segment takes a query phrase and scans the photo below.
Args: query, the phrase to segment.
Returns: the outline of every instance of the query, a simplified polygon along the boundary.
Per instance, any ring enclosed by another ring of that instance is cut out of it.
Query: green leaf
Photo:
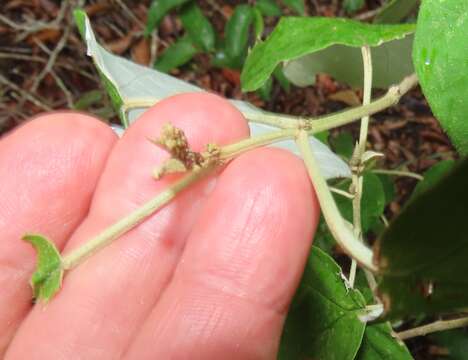
[[[148,17],[146,27],[144,33],[145,36],[149,36],[153,30],[155,30],[159,25],[164,16],[168,13],[173,9],[190,1],[191,0],[153,0],[150,7],[148,11]]]
[[[343,5],[343,7],[348,14],[352,14],[356,12],[361,9],[365,5],[365,1],[363,0],[344,0]]]
[[[307,263],[301,283],[290,308],[284,327],[280,346],[278,359],[317,359],[326,360],[330,359],[353,360],[361,343],[366,324],[359,319],[365,306],[364,299],[358,290],[350,289],[343,279],[341,269],[332,258],[314,246]]]
[[[413,61],[423,91],[434,113],[460,153],[464,155],[468,154],[468,122],[466,118],[468,111],[468,48],[467,44],[468,24],[468,0],[424,0],[419,13],[413,53]]]
[[[385,196],[385,203],[386,205],[393,201],[396,195],[395,184],[390,176],[382,174],[380,174],[376,176],[378,176],[382,184]]]
[[[278,65],[274,71],[273,74],[274,78],[277,80],[281,87],[281,88],[287,92],[291,91],[290,90],[290,83],[289,81],[284,74],[283,69],[281,65]]]
[[[163,72],[167,72],[173,69],[185,64],[190,61],[193,57],[198,52],[196,48],[193,44],[191,38],[187,36],[184,36],[168,47],[155,62],[154,67],[155,69]]]
[[[254,17],[254,27],[255,37],[257,41],[261,40],[264,29],[264,21],[263,16],[261,12],[258,8],[254,7],[252,11],[253,11]]]
[[[213,27],[209,20],[204,15],[201,10],[196,4],[195,2],[191,2],[183,7],[180,16],[183,25],[189,36],[196,45],[205,51],[213,51],[215,47],[215,32]]]
[[[398,23],[402,20],[406,18],[416,6],[420,2],[417,0],[390,0],[381,8],[373,22],[380,23]]]
[[[275,0],[257,0],[255,4],[255,7],[259,9],[262,14],[266,16],[281,16],[282,12],[280,8]]]
[[[273,84],[273,80],[271,77],[262,87],[257,90],[258,95],[260,96],[262,100],[267,101],[269,101],[271,98],[271,93]]]
[[[331,143],[332,147],[336,153],[349,160],[353,154],[355,143],[353,137],[350,132],[341,132],[335,137],[331,137]]]
[[[82,94],[74,104],[73,108],[77,110],[87,110],[93,105],[100,102],[102,99],[104,94],[103,94],[102,90],[92,90]]]
[[[453,171],[431,188],[421,193],[403,209],[399,216],[393,221],[376,244],[376,260],[383,278],[379,286],[379,293],[384,303],[388,319],[410,315],[414,316],[453,311],[468,306],[468,261],[468,225],[466,207],[468,200],[468,160],[464,160],[455,167]]]
[[[333,249],[336,244],[336,242],[328,227],[324,219],[322,214],[320,218],[316,233],[315,233],[313,241],[314,246],[319,248],[326,253],[330,255],[332,254]]]
[[[361,214],[363,229],[369,229],[372,224],[372,222],[379,218],[383,212],[385,207],[385,194],[384,189],[379,177],[375,174],[371,172],[365,172],[363,175],[363,191],[361,201]]]
[[[282,0],[282,1],[286,6],[290,8],[296,12],[300,15],[305,15],[305,9],[304,0]]]
[[[436,184],[447,174],[452,170],[455,164],[455,160],[445,160],[441,161],[434,165],[424,173],[424,179],[418,182],[412,194],[413,199],[423,192],[428,190]]]
[[[248,39],[250,26],[254,19],[254,15],[252,9],[249,5],[238,5],[235,9],[233,14],[229,19],[225,27],[225,34],[226,52],[229,58],[240,68],[243,63],[243,59],[247,53]]]
[[[413,358],[403,342],[401,342],[392,336],[392,329],[388,322],[388,323],[368,325],[365,331],[361,347],[356,357],[356,360],[411,360]]]
[[[365,45],[374,47],[390,41],[405,38],[415,30],[414,25],[375,25],[362,23],[352,20],[336,18],[304,17],[286,17],[281,19],[274,31],[264,42],[257,44],[249,54],[241,75],[242,86],[244,91],[253,91],[260,87],[268,78],[280,62],[286,61],[297,60],[309,54],[335,46],[341,48],[339,52],[343,53],[344,45],[358,49],[353,49],[359,56],[353,56],[346,52],[338,57],[335,50],[327,54],[327,61],[333,61],[342,67],[341,72],[331,74],[339,79],[343,76],[346,81],[360,85],[363,77],[352,76],[351,82],[346,75],[353,66],[362,68],[362,62],[359,48]],[[390,76],[390,69],[395,72],[400,66],[389,66],[395,60],[402,64],[401,54],[397,54],[394,59],[388,56],[394,56],[386,49],[384,53],[386,61],[379,72],[376,66],[375,79],[376,86],[384,86],[389,77],[393,80],[396,76]],[[392,44],[396,47],[406,48],[408,44]],[[399,70],[399,74],[408,72],[408,68]],[[303,71],[301,76],[305,76]]]
[[[60,289],[63,276],[62,259],[60,254],[54,244],[46,238],[37,234],[26,234],[23,239],[31,244],[35,249],[37,253],[37,264],[36,269],[31,278],[30,283],[32,287],[34,298],[46,302]]]

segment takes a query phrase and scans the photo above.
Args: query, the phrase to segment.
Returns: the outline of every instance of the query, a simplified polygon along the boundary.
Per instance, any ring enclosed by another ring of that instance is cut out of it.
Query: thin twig
[[[56,73],[55,71],[51,70],[50,73],[54,79],[57,84],[64,94],[67,101],[67,104],[68,108],[73,108],[73,97],[71,93],[66,86],[62,80]]]
[[[464,327],[468,326],[468,317],[458,318],[460,319],[446,320],[441,320],[425,325],[397,333],[397,335],[401,340],[405,340],[411,338],[419,336],[424,336],[431,333],[447,330]]]
[[[7,86],[8,86],[14,90],[19,93],[25,98],[33,103],[37,106],[46,111],[52,111],[52,108],[45,104],[40,100],[33,95],[29,93],[10,81],[1,74],[0,75],[0,83],[2,83]]]
[[[420,181],[424,180],[423,176],[419,174],[407,171],[394,170],[378,169],[374,169],[371,171],[377,174],[392,175],[397,176],[410,177],[416,179]]]
[[[115,0],[118,4],[129,17],[130,18],[142,29],[146,28],[145,27],[145,24],[134,14],[122,0]]]
[[[70,33],[70,27],[66,26],[62,36],[59,41],[57,45],[51,53],[48,61],[46,65],[35,79],[31,87],[31,91],[35,92],[43,79],[52,69],[57,58],[57,57],[62,50],[66,44],[68,37]]]

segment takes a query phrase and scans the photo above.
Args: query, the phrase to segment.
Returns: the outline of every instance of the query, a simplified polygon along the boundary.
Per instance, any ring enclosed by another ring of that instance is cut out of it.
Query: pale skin
[[[28,281],[35,265],[35,253],[30,245],[20,240],[25,232],[38,232],[50,238],[63,253],[75,248],[158,193],[177,178],[173,174],[157,181],[151,177],[153,169],[168,157],[166,153],[146,139],[157,136],[162,125],[168,121],[185,131],[193,150],[202,150],[206,143],[230,144],[248,136],[248,126],[241,114],[222,98],[206,94],[185,94],[164,100],[145,113],[119,140],[106,125],[88,115],[62,112],[42,115],[0,139],[0,303],[0,356],[8,359],[275,359],[287,310],[300,278],[318,221],[319,209],[307,172],[301,160],[288,152],[270,148],[256,149],[239,156],[221,170],[191,187],[143,223],[91,257],[66,275],[61,291],[46,305],[32,305]]]

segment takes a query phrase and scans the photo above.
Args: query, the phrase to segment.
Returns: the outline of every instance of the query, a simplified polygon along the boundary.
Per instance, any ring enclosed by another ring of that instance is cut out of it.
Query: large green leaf
[[[124,58],[111,54],[98,44],[89,21],[84,11],[76,10],[75,16],[80,32],[86,42],[88,56],[92,57],[94,63],[104,80],[104,86],[106,90],[116,101],[112,101],[125,126],[134,121],[151,105],[167,97],[182,93],[195,92],[201,92],[205,90],[189,83],[150,68],[136,64]],[[335,177],[350,177],[350,168],[325,145],[313,137],[310,137],[311,146],[319,162],[322,175],[327,179]],[[248,119],[261,113],[265,113],[264,111],[247,102],[236,100],[228,100]],[[276,128],[253,122],[249,123],[252,136],[263,134]],[[277,146],[292,151],[298,151],[295,142],[291,140],[278,143]],[[133,108],[127,112],[122,111],[123,107],[131,103],[142,102],[143,99],[145,104],[138,108]]]
[[[413,60],[422,89],[434,113],[458,150],[464,155],[468,154],[468,67],[468,0],[426,0],[422,2],[418,18],[417,28],[414,45]]]
[[[392,329],[389,323],[367,325],[363,338],[361,347],[356,357],[356,360],[411,360],[413,358],[403,342],[401,342],[392,335]]]
[[[360,318],[363,313],[365,305],[365,300],[358,290],[350,289],[343,279],[340,267],[335,263],[333,259],[318,248],[314,247],[309,258],[301,283],[288,314],[282,336],[278,358],[288,360],[312,359],[331,360],[353,360],[359,348],[366,325]]]
[[[253,8],[248,5],[237,5],[233,14],[229,19],[225,27],[225,40],[226,52],[228,56],[235,65],[240,68],[247,53],[247,49],[249,36],[249,29],[254,20],[254,15]]]
[[[33,291],[33,295],[35,299],[46,302],[60,289],[63,277],[62,258],[54,244],[49,240],[42,236],[37,234],[26,234],[23,239],[31,244],[35,249],[37,253],[37,264],[36,269],[32,276],[30,281]]]
[[[422,192],[402,210],[401,214],[393,221],[376,244],[376,260],[383,278],[378,289],[388,317],[393,318],[410,315],[432,314],[439,312],[448,312],[468,307],[468,260],[468,219],[467,215],[468,193],[468,160],[464,160],[449,174],[443,177],[437,184]]]
[[[434,165],[424,173],[424,179],[417,184],[411,196],[413,198],[417,197],[421,193],[429,189],[439,182],[442,178],[452,170],[455,164],[455,160],[444,160],[439,162]]]
[[[249,54],[241,75],[242,86],[244,91],[253,91],[260,87],[268,78],[280,62],[300,59],[304,56],[330,47],[334,45],[343,45],[360,48],[364,45],[377,46],[389,41],[404,38],[414,31],[414,25],[409,24],[401,25],[375,25],[362,23],[352,20],[336,18],[306,17],[286,17],[281,19],[278,25],[265,42],[258,43]],[[346,58],[344,64],[350,60]],[[348,71],[350,66],[345,65]]]

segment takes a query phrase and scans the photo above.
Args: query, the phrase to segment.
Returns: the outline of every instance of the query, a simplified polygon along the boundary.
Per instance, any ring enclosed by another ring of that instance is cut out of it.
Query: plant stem
[[[411,338],[419,336],[424,336],[431,333],[468,326],[468,317],[464,317],[459,319],[447,320],[441,320],[425,325],[397,333],[397,335],[401,340],[405,340]]]
[[[363,158],[366,148],[369,119],[369,115],[365,115],[361,121],[359,141],[356,146],[355,152],[352,157],[351,164],[354,169],[352,176],[352,185],[354,196],[352,201],[353,209],[353,225],[355,237],[363,242],[362,235],[361,204],[363,179],[361,173],[363,162]],[[370,103],[372,86],[372,78],[373,74],[372,69],[372,62],[371,51],[368,46],[361,47],[364,68],[363,105],[365,106]],[[352,260],[349,278],[350,286],[354,287],[357,268],[357,264],[354,258]]]
[[[420,181],[421,181],[425,178],[421,175],[416,173],[405,171],[394,170],[378,169],[374,169],[371,171],[377,174],[392,175],[397,176],[401,176],[414,178]]]
[[[142,206],[104,230],[104,231],[84,244],[63,257],[62,265],[64,269],[71,269],[102,248],[140,223],[157,210],[169,202],[180,192],[193,183],[209,173],[214,167],[204,168],[189,173]]]
[[[308,119],[308,124],[310,127],[310,133],[315,133],[330,129],[350,123],[367,115],[371,115],[376,113],[398,103],[398,102],[402,96],[418,83],[417,76],[414,74],[407,77],[397,86],[392,86],[384,96],[370,103],[370,104],[358,107],[317,118]]]
[[[372,260],[373,255],[372,250],[356,239],[352,231],[344,222],[333,198],[326,182],[322,176],[321,176],[318,163],[310,147],[308,136],[306,130],[300,130],[298,134],[297,143],[317,195],[323,214],[332,234],[342,248],[348,255],[357,260],[360,265],[372,271],[378,271]]]
[[[284,129],[296,129],[306,124],[310,129],[310,133],[312,134],[338,127],[358,120],[365,116],[374,114],[387,108],[397,103],[403,95],[418,83],[417,76],[414,74],[407,77],[398,85],[390,87],[386,95],[366,105],[315,118],[279,114],[263,111],[253,112],[244,114],[249,121],[254,122],[261,123]],[[159,101],[155,98],[136,98],[132,99],[123,99],[124,103],[122,106],[121,113],[126,115],[129,110],[137,108],[143,108],[150,107]]]

